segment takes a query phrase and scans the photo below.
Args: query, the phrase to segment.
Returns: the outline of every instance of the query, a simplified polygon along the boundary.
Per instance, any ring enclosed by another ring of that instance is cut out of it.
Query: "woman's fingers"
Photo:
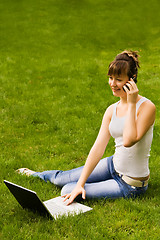
[[[70,204],[74,201],[75,197],[71,196],[71,194],[66,194],[66,195],[60,196],[65,199],[63,200],[65,202],[67,201],[67,204],[66,204],[67,206]],[[68,201],[67,201],[68,200]]]
[[[83,199],[85,199],[86,195],[86,192],[84,188],[82,187],[76,187],[71,193],[63,195],[62,197],[64,198],[64,203],[67,199],[68,200],[67,205],[71,204],[77,196],[81,194]]]
[[[77,196],[72,196],[72,194],[68,200],[67,205],[67,206],[71,204],[73,202],[76,197]]]
[[[136,83],[132,80],[128,81],[123,87],[124,88],[126,92],[133,91],[133,92],[138,91],[138,89]]]
[[[126,82],[130,84],[130,87],[131,85],[134,89],[138,89],[136,84],[132,78],[131,77],[129,82]]]
[[[125,91],[127,94],[127,102],[130,103],[136,103],[138,95],[139,90],[138,89],[136,84],[133,80],[132,78],[130,81],[126,82],[126,83],[123,87]]]
[[[69,194],[68,194],[61,196],[65,199],[62,201],[66,202],[68,199],[67,205],[71,204],[77,196],[78,194],[71,193]]]
[[[130,91],[133,86],[134,89],[134,85],[133,82],[130,81],[125,84],[125,86],[126,84]]]
[[[64,202],[68,199],[70,198],[71,194],[66,194],[60,197],[64,198]]]
[[[86,191],[84,189],[82,192],[82,198],[85,199],[86,195]]]
[[[128,87],[124,85],[123,88],[125,91],[125,92],[129,91]]]

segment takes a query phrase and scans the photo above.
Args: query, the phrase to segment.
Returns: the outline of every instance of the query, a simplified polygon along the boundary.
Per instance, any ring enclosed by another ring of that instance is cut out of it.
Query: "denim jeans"
[[[143,193],[147,190],[148,186],[142,187],[135,187],[131,186],[124,182],[121,178],[116,172],[114,168],[113,162],[112,160],[113,156],[101,159],[91,174],[88,178],[84,187],[86,191],[86,198],[90,199],[95,198],[110,198],[108,199],[124,198],[137,197]],[[83,166],[70,170],[66,171],[54,170],[34,173],[32,176],[36,176],[46,181],[49,181],[54,184],[62,188],[61,195],[69,193],[74,189],[83,169]]]

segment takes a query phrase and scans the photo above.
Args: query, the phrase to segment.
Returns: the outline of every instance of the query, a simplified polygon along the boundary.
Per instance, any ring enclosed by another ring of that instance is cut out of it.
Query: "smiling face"
[[[129,79],[128,75],[124,75],[120,74],[122,75],[115,75],[115,76],[113,75],[109,77],[109,84],[113,93],[113,95],[118,97],[122,97],[126,95],[126,93],[123,89],[123,87],[126,83],[127,81],[128,83]]]

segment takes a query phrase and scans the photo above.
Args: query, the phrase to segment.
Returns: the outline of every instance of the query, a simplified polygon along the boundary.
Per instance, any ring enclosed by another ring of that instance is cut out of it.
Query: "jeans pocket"
[[[145,193],[148,187],[148,185],[144,187],[136,187],[128,185],[127,188],[128,186],[128,193],[126,197],[129,198],[135,198]]]

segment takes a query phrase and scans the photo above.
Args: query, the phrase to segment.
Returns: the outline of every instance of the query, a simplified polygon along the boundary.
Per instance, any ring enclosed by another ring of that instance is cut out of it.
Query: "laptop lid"
[[[10,191],[11,192],[22,207],[25,208],[32,210],[33,212],[37,212],[41,214],[39,215],[44,215],[50,217],[48,218],[52,218],[52,216],[47,209],[43,203],[39,198],[36,193],[37,192],[32,191],[28,189],[15,184],[10,182],[6,180],[4,180],[5,185],[7,186]]]

